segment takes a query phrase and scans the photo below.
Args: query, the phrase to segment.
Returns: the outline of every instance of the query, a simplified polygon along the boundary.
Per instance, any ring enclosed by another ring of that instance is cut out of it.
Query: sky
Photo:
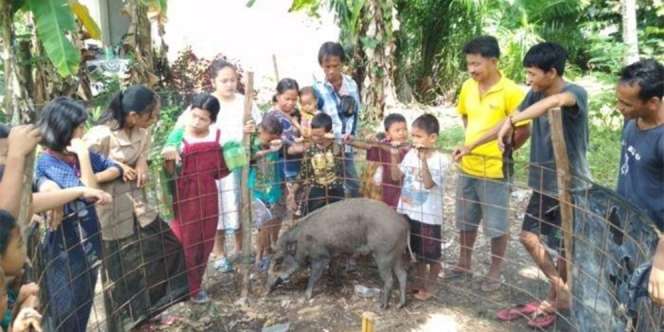
[[[173,60],[179,51],[190,45],[197,55],[210,58],[220,52],[239,60],[243,67],[254,71],[258,88],[276,87],[272,56],[276,55],[280,78],[288,77],[296,79],[302,86],[313,83],[313,76],[323,77],[317,62],[317,50],[323,42],[338,39],[339,30],[334,21],[333,15],[328,12],[323,12],[320,18],[312,18],[303,13],[287,13],[292,0],[257,0],[251,9],[246,7],[247,0],[170,0],[168,4],[168,22],[166,26],[166,41],[169,46],[169,59]]]

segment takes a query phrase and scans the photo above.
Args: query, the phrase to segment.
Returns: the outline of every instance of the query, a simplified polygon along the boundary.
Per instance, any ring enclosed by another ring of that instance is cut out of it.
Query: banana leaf
[[[68,33],[74,33],[76,30],[76,26],[72,12],[67,0],[28,0],[28,5],[34,16],[37,32],[37,36],[42,43],[47,56],[58,72],[60,76],[65,77],[76,75],[81,59],[80,52],[65,35]]]

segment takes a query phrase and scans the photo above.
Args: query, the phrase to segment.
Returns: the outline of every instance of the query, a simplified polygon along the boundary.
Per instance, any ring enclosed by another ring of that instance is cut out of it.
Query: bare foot
[[[433,297],[433,294],[428,291],[424,289],[420,289],[414,296],[415,298],[421,301],[426,301]]]

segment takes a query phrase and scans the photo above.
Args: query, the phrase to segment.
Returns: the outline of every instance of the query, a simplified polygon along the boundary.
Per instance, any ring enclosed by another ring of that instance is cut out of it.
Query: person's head
[[[531,47],[527,52],[523,60],[523,65],[526,71],[526,76],[527,82],[534,91],[544,91],[553,85],[557,80],[561,79],[564,74],[565,65],[567,58],[567,51],[561,45],[550,42],[542,42]]]
[[[500,50],[497,39],[492,36],[482,36],[474,39],[467,43],[463,48],[463,52],[465,56],[466,60],[467,69],[472,78],[476,81],[481,82],[488,79],[498,71],[497,64],[500,57]]]
[[[334,42],[324,42],[319,49],[318,58],[319,64],[323,70],[327,81],[334,82],[341,80],[342,68],[346,60],[345,52],[341,44]]]
[[[79,103],[68,97],[57,97],[51,101],[42,109],[39,121],[37,125],[40,130],[42,138],[42,145],[54,151],[63,153],[73,138],[82,138],[85,132],[85,123],[88,118],[88,114],[83,106]]]
[[[314,143],[319,144],[323,143],[327,140],[324,139],[326,135],[332,132],[332,118],[327,114],[322,112],[318,112],[313,118],[311,122],[311,138]]]
[[[142,85],[133,85],[117,93],[111,101],[106,111],[100,119],[100,123],[107,123],[112,122],[115,129],[147,128],[155,122],[159,115],[160,103],[158,95],[152,90]]]
[[[627,118],[634,118],[645,117],[656,114],[661,109],[663,104],[664,84],[664,65],[653,59],[645,59],[624,67],[621,72],[619,81],[616,90],[619,111]]]
[[[26,254],[23,243],[23,239],[19,228],[14,217],[8,212],[4,210],[0,210],[0,266],[7,276],[20,276],[26,259]]]
[[[393,142],[397,142],[401,143],[406,141],[408,133],[407,130],[407,123],[405,118],[403,115],[396,113],[392,113],[385,117],[384,122],[385,134],[386,138]]]
[[[436,145],[440,129],[438,121],[436,117],[430,114],[423,114],[414,120],[411,127],[411,136],[414,146],[421,147],[430,148]]]
[[[283,131],[283,128],[280,121],[274,116],[270,115],[266,115],[261,121],[260,125],[258,126],[259,132],[259,138],[262,145],[268,145],[272,141],[280,138]]]
[[[302,88],[299,93],[300,95],[300,107],[302,112],[308,114],[315,114],[318,108],[318,99],[315,92],[313,87],[308,86]]]
[[[278,109],[287,114],[292,114],[294,111],[298,100],[299,92],[299,87],[297,81],[293,79],[289,78],[284,78],[278,82],[276,89],[276,93],[274,97],[274,100]]]
[[[216,59],[210,64],[209,74],[215,93],[221,97],[226,98],[232,98],[237,91],[238,85],[238,80],[237,69],[234,65],[227,61],[222,59]]]
[[[197,133],[203,133],[209,130],[209,126],[216,121],[220,106],[218,99],[210,94],[206,93],[199,93],[194,96],[191,105],[191,114],[189,126],[190,129]]]

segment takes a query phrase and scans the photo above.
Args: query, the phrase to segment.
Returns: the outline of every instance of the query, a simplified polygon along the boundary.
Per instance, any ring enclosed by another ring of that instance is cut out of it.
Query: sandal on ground
[[[502,309],[496,312],[496,316],[498,320],[505,321],[512,321],[522,317],[525,318],[534,313],[538,310],[540,302],[535,301],[529,303],[523,304],[519,304],[513,307]]]

